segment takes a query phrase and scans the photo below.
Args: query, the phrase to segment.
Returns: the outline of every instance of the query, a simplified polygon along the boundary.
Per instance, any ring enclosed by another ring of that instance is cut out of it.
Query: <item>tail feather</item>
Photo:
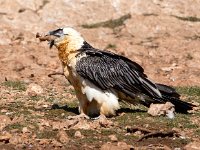
[[[172,105],[173,103],[175,107],[175,111],[181,113],[188,113],[188,111],[193,109],[194,105],[187,102],[186,102],[174,97],[169,97],[165,95],[162,96],[163,101],[167,101],[166,102],[168,101],[172,103]]]
[[[175,89],[169,86],[161,84],[156,83],[156,85],[159,90],[162,94],[163,95],[167,95],[171,97],[173,97],[180,98],[180,94],[177,93]]]
[[[180,97],[180,96],[176,91],[174,88],[161,84],[156,84],[157,87],[160,91],[162,95],[162,98],[161,99],[165,102],[169,101],[170,102],[175,105],[175,111],[178,112],[182,113],[186,113],[189,111],[187,110],[192,110],[195,105],[189,103],[181,100]]]

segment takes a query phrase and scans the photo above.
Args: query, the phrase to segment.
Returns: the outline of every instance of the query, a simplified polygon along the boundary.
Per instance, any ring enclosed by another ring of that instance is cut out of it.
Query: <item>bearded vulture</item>
[[[183,113],[187,113],[187,111],[192,109],[193,105],[189,103],[180,100],[180,95],[173,88],[166,85],[161,84],[157,84],[149,80],[145,74],[143,69],[140,65],[133,61],[127,58],[105,50],[96,49],[86,42],[79,32],[69,27],[61,28],[49,32],[45,35],[55,37],[49,41],[50,47],[55,46],[58,50],[58,55],[63,67],[63,72],[65,76],[74,88],[79,102],[79,109],[80,113],[88,116],[93,117],[101,115],[110,116],[115,115],[116,110],[120,109],[119,100],[129,102],[127,103],[135,104],[139,103],[149,107],[151,103],[163,103],[170,102],[175,105],[175,110]]]

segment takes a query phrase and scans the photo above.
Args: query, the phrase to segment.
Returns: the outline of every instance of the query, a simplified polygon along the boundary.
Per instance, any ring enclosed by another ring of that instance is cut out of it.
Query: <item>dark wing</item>
[[[168,96],[176,98],[180,98],[180,94],[176,93],[178,92],[173,88],[169,86],[162,84],[156,83],[157,88],[158,88],[162,95],[168,95]]]
[[[84,78],[89,80],[103,90],[113,88],[117,90],[121,91],[128,95],[132,97],[134,97],[138,94],[142,93],[151,96],[159,98],[161,95],[155,84],[148,80],[143,72],[143,68],[136,63],[122,56],[117,55],[113,53],[109,52],[102,51],[94,49],[90,49],[83,52],[81,53],[86,53],[86,57],[82,57],[77,63],[76,66],[76,70],[78,74]]]

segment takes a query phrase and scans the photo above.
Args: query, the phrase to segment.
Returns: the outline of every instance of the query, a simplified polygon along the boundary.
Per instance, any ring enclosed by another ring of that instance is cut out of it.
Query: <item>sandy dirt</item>
[[[80,1],[76,0],[11,0],[0,0],[0,61],[1,103],[1,114],[4,115],[10,111],[12,104],[19,103],[19,109],[29,105],[36,116],[41,116],[34,121],[45,129],[39,131],[53,128],[52,121],[41,126],[41,121],[45,119],[49,121],[47,116],[43,116],[53,104],[58,101],[62,104],[76,99],[72,88],[64,77],[59,75],[48,77],[48,74],[62,71],[61,65],[58,59],[56,48],[49,49],[48,42],[40,42],[36,37],[36,33],[46,33],[59,27],[69,26],[73,27],[80,32],[88,43],[97,48],[111,50],[127,57],[141,65],[150,79],[156,82],[178,87],[183,86],[200,86],[200,5],[200,1],[196,0],[171,0],[167,1],[157,0],[136,0],[132,1],[126,0],[104,0],[100,1],[84,0]],[[22,142],[16,142],[17,139],[12,139],[12,145],[7,144],[12,136],[21,136],[21,140],[28,139],[25,143],[30,143],[32,139],[34,147],[29,147],[25,144],[25,149],[37,147],[38,149],[45,145],[47,149],[49,145],[54,148],[63,148],[63,143],[69,142],[73,149],[77,149],[78,143],[73,148],[74,137],[68,141],[60,128],[56,129],[56,133],[53,133],[52,138],[45,140],[43,137],[33,136],[36,128],[28,126],[32,123],[30,118],[27,125],[20,126],[20,134],[7,130],[3,126],[1,135],[6,134],[6,138],[0,141],[4,143],[3,148],[11,149],[18,145],[23,148]],[[39,98],[32,100],[26,90],[33,83],[39,85],[43,90],[43,94],[39,93]],[[129,142],[123,143],[119,143],[122,139],[118,139],[113,145],[108,143],[102,149],[119,147],[127,149],[134,145]],[[8,81],[19,82],[25,84],[25,89],[13,89],[13,85],[5,85]],[[22,115],[7,115],[10,120],[10,124],[16,124],[13,119]],[[173,141],[169,139],[163,145],[173,148],[176,144],[169,145]],[[152,144],[150,140],[143,144],[136,144],[137,146]],[[183,147],[186,143],[178,142],[177,146]],[[61,116],[61,120],[58,119],[52,120],[56,121],[65,122]],[[107,143],[103,138],[100,145]],[[77,134],[79,138],[83,138],[78,132]],[[53,140],[55,135],[58,140]],[[98,143],[95,143],[99,150]],[[63,109],[62,113],[67,113]],[[95,136],[99,133],[94,132]],[[94,146],[89,147],[93,150]],[[63,136],[63,139],[58,139]]]

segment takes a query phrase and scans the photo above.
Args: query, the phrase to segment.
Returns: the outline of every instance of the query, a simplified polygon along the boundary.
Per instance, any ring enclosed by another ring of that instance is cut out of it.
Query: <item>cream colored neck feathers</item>
[[[57,49],[58,49],[59,57],[62,62],[62,63],[67,64],[68,58],[68,56],[72,53],[76,53],[77,51],[78,50],[83,46],[84,40],[81,35],[77,32],[74,32],[73,30],[69,32],[65,35],[57,39],[55,39],[54,43]]]
[[[73,52],[76,51],[82,47],[84,42],[84,39],[80,36],[64,35],[66,36],[64,36],[60,38],[55,40],[55,45],[58,49],[64,46],[65,48],[66,53],[72,52],[73,50]]]

